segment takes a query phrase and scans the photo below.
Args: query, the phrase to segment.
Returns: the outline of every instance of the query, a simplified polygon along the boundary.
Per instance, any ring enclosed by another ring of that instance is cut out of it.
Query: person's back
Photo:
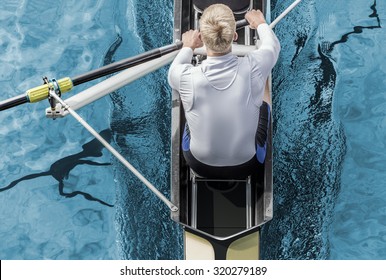
[[[254,98],[251,93],[251,78],[247,59],[239,59],[231,54],[228,54],[220,57],[210,57],[204,62],[202,66],[192,69],[193,91],[192,109],[186,109],[185,115],[190,129],[191,135],[190,149],[195,158],[206,164],[214,166],[231,166],[249,161],[255,155],[255,136],[259,114],[259,109]]]
[[[206,170],[221,170],[215,176],[235,167],[256,166],[256,145],[255,138],[257,129],[260,107],[263,101],[264,89],[267,77],[276,62],[280,46],[274,34],[266,24],[260,12],[252,11],[246,17],[250,24],[257,22],[255,27],[260,26],[258,31],[263,44],[260,49],[243,58],[238,58],[231,53],[231,46],[232,40],[238,38],[235,29],[235,21],[232,11],[224,5],[217,4],[209,7],[205,10],[200,20],[200,31],[189,31],[183,35],[184,47],[171,66],[169,72],[169,84],[180,93],[186,116],[188,128],[184,136],[183,151],[189,165],[200,174],[205,173]],[[193,67],[190,63],[193,49],[202,45],[201,38],[206,47],[209,56],[199,67]]]

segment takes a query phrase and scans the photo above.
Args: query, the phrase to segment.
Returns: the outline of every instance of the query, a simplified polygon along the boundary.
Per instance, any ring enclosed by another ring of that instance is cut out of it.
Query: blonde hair
[[[216,53],[226,53],[230,47],[233,40],[236,29],[236,25],[234,16],[232,10],[227,6],[223,4],[214,4],[205,9],[200,19],[200,28],[201,38],[206,47]]]

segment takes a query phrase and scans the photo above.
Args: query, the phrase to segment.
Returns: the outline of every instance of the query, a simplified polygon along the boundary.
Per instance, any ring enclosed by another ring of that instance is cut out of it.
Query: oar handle
[[[236,30],[244,27],[250,24],[248,22],[246,19],[241,19],[243,20],[236,21]]]

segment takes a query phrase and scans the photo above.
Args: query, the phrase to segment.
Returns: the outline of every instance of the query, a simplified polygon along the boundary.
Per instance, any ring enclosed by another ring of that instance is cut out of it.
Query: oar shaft
[[[0,102],[0,111],[8,109],[25,103],[29,102],[28,98],[26,94],[21,94],[23,95],[16,96]]]
[[[160,199],[168,206],[171,211],[178,211],[178,207],[171,202],[153,185],[137,170],[117,151],[104,139],[78,114],[67,104],[54,92],[51,92],[50,95],[64,107],[77,121],[81,124],[109,151],[126,167],[140,180]]]
[[[125,69],[135,66],[162,56],[169,53],[181,48],[182,44],[181,42],[177,42],[160,48],[154,49],[132,57],[107,65],[97,69],[75,77],[72,80],[74,86],[96,79],[107,75],[112,74]]]
[[[115,73],[146,62],[156,59],[179,49],[182,47],[182,42],[177,42],[166,46],[151,50],[147,52],[104,66],[100,68],[75,77],[71,79],[67,77],[59,80],[57,82],[61,92],[62,93],[68,92],[74,86],[79,85],[92,80]],[[31,103],[40,101],[49,97],[49,89],[52,85],[52,83],[48,84],[42,85],[29,90],[26,93],[0,102],[0,111],[8,109],[29,102]]]
[[[301,2],[301,0],[297,0],[295,1],[289,6],[288,7],[285,11],[280,14],[269,26],[273,29],[279,21],[283,18],[294,8]]]

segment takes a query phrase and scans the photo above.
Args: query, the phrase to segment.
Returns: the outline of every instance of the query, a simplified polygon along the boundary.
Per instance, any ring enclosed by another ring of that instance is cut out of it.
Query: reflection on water
[[[3,190],[0,194],[1,223],[0,228],[0,259],[108,259],[119,258],[116,247],[115,208],[111,207],[115,200],[115,190],[113,173],[110,156],[90,134],[73,119],[69,117],[53,121],[45,118],[44,113],[49,102],[42,101],[36,104],[26,104],[0,113],[0,186]],[[58,79],[67,76],[72,77],[103,65],[106,53],[117,40],[116,33],[116,18],[122,18],[117,7],[118,1],[100,1],[96,3],[88,1],[58,1],[54,2],[30,0],[24,1],[5,0],[0,2],[0,61],[2,66],[0,70],[1,100],[20,94],[26,90],[42,83],[41,76]],[[107,99],[99,101],[78,112],[98,131],[110,126],[109,104]],[[111,130],[107,129],[101,133],[109,140],[113,140]],[[80,86],[62,97],[66,98],[86,87]]]
[[[77,195],[81,195],[88,200],[92,201],[96,201],[107,206],[112,207],[114,206],[93,196],[87,192],[79,191],[65,192],[65,186],[64,179],[68,179],[69,176],[72,169],[79,165],[104,166],[112,164],[110,163],[101,163],[84,159],[90,157],[102,157],[102,152],[103,146],[97,139],[93,139],[93,140],[87,143],[82,146],[83,150],[76,154],[69,156],[63,158],[53,163],[48,171],[30,174],[22,177],[16,180],[11,182],[8,186],[0,188],[0,192],[8,190],[14,187],[19,183],[23,181],[26,181],[46,176],[51,176],[57,180],[59,184],[58,186],[60,195],[69,198],[73,197]],[[106,141],[111,142],[111,130],[107,129],[101,132],[100,134]]]
[[[386,259],[386,249],[385,234],[386,230],[385,217],[386,194],[384,186],[385,176],[386,156],[384,152],[385,140],[386,85],[384,77],[386,76],[384,48],[386,37],[382,29],[382,18],[386,11],[381,1],[369,1],[368,5],[361,14],[362,18],[351,14],[347,21],[355,23],[354,31],[347,37],[341,37],[347,40],[346,43],[337,45],[332,53],[336,58],[337,67],[340,73],[336,88],[339,93],[336,104],[336,112],[344,127],[344,131],[346,136],[347,152],[343,166],[341,181],[341,189],[336,205],[330,232],[331,259]]]

